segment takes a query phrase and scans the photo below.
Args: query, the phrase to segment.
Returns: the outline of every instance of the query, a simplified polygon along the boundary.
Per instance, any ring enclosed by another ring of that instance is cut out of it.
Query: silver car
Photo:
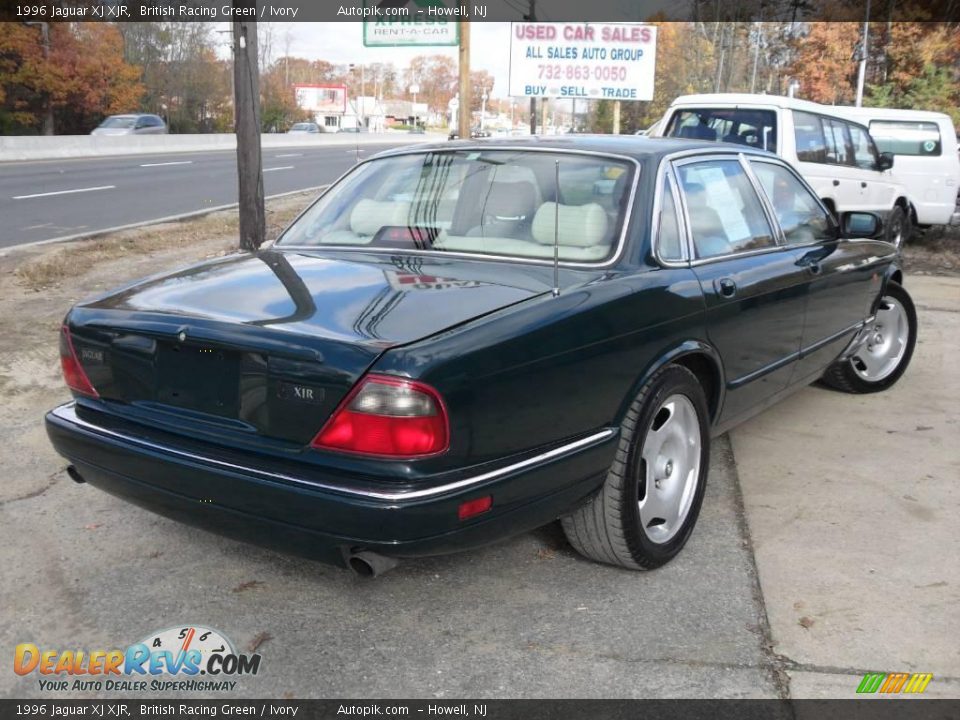
[[[147,114],[125,114],[108,116],[99,126],[92,131],[90,135],[144,135],[167,134],[168,129],[163,119],[157,115]]]

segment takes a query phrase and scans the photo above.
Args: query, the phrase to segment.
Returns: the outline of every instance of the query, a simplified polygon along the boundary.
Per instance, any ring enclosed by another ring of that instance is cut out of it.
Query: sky
[[[289,55],[313,60],[325,60],[335,64],[356,63],[393,62],[400,72],[408,65],[411,59],[419,55],[441,54],[456,59],[458,51],[456,47],[370,48],[363,47],[363,30],[361,22],[311,23],[273,23],[274,46],[273,53],[276,58],[286,54],[286,37],[289,32],[290,46]],[[506,98],[508,90],[510,23],[471,23],[471,70],[487,70],[495,79],[492,96]]]

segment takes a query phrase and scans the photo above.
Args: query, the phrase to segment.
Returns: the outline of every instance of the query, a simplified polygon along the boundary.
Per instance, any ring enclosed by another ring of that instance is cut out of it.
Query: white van
[[[898,109],[838,106],[833,109],[844,116],[867,125],[879,151],[894,153],[896,160],[892,173],[895,179],[905,186],[914,224],[922,226],[960,224],[960,159],[956,131],[951,118],[944,113]]]
[[[843,118],[833,107],[782,96],[731,93],[681,96],[675,99],[653,132],[655,136],[680,137],[727,142],[772,151],[795,166],[832,212],[867,211],[882,216],[886,226],[886,239],[898,246],[911,233],[909,205],[905,188],[895,180],[890,170],[894,161],[894,155],[879,152],[865,125]]]

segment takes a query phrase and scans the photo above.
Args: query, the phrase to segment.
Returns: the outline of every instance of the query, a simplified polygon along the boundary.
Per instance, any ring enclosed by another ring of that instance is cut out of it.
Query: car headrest
[[[483,216],[493,216],[499,219],[532,220],[537,202],[535,186],[530,182],[495,182],[491,183],[483,205]]]
[[[386,226],[405,226],[409,225],[409,219],[411,206],[409,202],[381,201],[362,199],[354,207],[350,216],[350,226],[352,231],[358,235],[373,236],[382,228]]]
[[[531,230],[534,241],[548,246],[554,244],[554,230],[556,221],[558,241],[560,245],[586,247],[603,244],[607,241],[608,218],[606,213],[599,204],[593,203],[577,206],[545,202],[539,207],[534,218]]]

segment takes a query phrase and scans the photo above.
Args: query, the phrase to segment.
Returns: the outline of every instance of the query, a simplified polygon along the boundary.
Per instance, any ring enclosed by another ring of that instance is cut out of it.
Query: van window
[[[870,121],[870,132],[880,150],[884,152],[889,152],[899,155],[922,156],[938,156],[942,154],[942,147],[940,129],[936,123],[931,122],[885,121]]]
[[[776,118],[774,111],[737,108],[697,108],[693,109],[681,109],[675,112],[664,136],[727,142],[776,152],[777,143]]]
[[[678,170],[697,258],[708,258],[761,249],[776,246],[773,232],[752,185],[737,160],[712,160],[679,165]]]
[[[877,169],[879,160],[878,152],[874,142],[865,128],[852,124],[849,126],[854,152],[854,157],[856,164],[859,168],[873,170]]]
[[[832,164],[849,165],[854,165],[852,143],[847,123],[836,119],[822,117],[821,121],[823,128],[827,151],[827,162]]]
[[[812,114],[797,111],[793,111],[797,160],[805,162],[826,163],[826,147],[823,130],[819,117]]]

